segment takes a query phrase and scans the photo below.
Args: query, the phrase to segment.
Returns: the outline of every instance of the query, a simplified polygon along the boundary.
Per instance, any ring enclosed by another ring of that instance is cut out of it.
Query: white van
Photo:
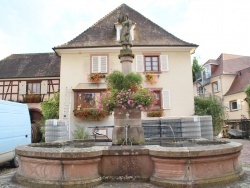
[[[15,154],[15,148],[20,145],[24,145],[32,143],[31,142],[31,125],[29,112],[27,104],[24,104],[20,103],[1,100],[0,101],[0,164],[6,162],[10,161],[12,166],[17,167],[18,167],[18,159],[16,155]]]

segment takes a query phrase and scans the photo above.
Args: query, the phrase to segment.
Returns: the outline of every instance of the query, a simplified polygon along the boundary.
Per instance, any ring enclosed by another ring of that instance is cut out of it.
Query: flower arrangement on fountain
[[[109,75],[105,80],[110,89],[106,92],[101,95],[98,102],[98,108],[105,111],[110,112],[114,111],[115,108],[119,110],[120,115],[124,110],[133,108],[142,111],[150,111],[154,105],[157,101],[155,94],[152,90],[145,88],[141,88],[142,79],[141,75],[133,73],[129,73],[128,75],[124,76],[124,74],[119,71],[115,71]]]

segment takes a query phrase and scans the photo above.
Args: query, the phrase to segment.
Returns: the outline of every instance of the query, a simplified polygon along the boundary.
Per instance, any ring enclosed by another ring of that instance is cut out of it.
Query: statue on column
[[[128,19],[128,15],[127,13],[125,14],[120,14],[118,20],[119,23],[122,24],[122,27],[120,35],[120,42],[122,45],[123,49],[130,49],[132,45],[131,28],[133,24],[133,21],[132,21]]]

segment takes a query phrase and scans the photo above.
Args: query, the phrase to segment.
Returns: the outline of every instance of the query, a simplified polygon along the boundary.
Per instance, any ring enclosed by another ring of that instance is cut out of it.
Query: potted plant
[[[88,80],[93,83],[99,83],[101,79],[101,75],[98,73],[92,73],[88,75]]]
[[[149,84],[153,84],[157,83],[157,79],[155,74],[146,73],[145,78],[146,78],[146,82],[151,83]]]

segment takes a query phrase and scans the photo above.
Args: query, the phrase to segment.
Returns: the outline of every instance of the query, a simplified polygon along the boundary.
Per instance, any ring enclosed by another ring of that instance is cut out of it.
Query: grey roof
[[[54,53],[35,53],[31,54],[13,54],[0,61],[0,79],[13,78],[26,78],[45,77],[59,77],[60,75],[60,57],[59,57]]]
[[[184,46],[197,47],[196,44],[189,43],[182,40],[174,36],[139,13],[125,4],[120,5],[120,6],[104,17],[92,26],[78,36],[72,40],[64,44],[54,48],[54,49],[75,48],[98,47],[116,47],[121,45],[116,39],[116,31],[114,25],[117,21],[119,12],[124,13],[129,13],[129,19],[136,23],[135,32],[134,30],[135,39],[133,42],[133,46]]]
[[[211,78],[214,77],[219,76],[223,74],[236,74],[237,72],[237,71],[250,67],[250,56],[244,56],[240,55],[228,54],[223,53],[215,60],[211,60],[209,61],[213,61],[213,66],[212,71]],[[207,65],[209,63],[206,63],[203,65]],[[216,62],[218,63],[215,63]]]

